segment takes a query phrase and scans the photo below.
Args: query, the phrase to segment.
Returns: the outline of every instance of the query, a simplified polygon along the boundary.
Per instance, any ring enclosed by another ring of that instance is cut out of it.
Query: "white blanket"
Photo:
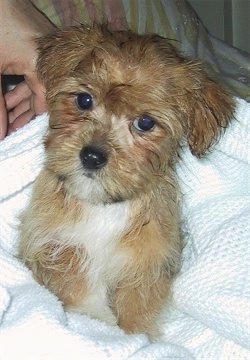
[[[250,359],[249,344],[250,340],[249,331],[250,308],[249,297],[249,264],[250,248],[248,243],[250,206],[249,201],[249,142],[250,105],[239,99],[236,117],[212,153],[205,159],[199,160],[192,156],[188,149],[184,149],[177,171],[179,175],[184,198],[183,211],[183,230],[186,242],[183,258],[182,270],[175,283],[172,309],[166,309],[162,316],[162,326],[165,336],[158,342],[152,343],[143,335],[126,335],[119,329],[79,314],[65,313],[59,300],[46,289],[38,285],[33,279],[31,274],[15,256],[18,239],[16,228],[17,216],[27,202],[34,181],[41,167],[43,160],[43,149],[41,141],[47,125],[46,115],[40,117],[1,142],[0,147],[1,170],[0,174],[1,218],[0,248],[1,256],[0,272],[1,276],[0,293],[0,326],[1,332],[0,355],[1,359],[35,360],[48,359],[54,360],[97,359],[220,359]]]

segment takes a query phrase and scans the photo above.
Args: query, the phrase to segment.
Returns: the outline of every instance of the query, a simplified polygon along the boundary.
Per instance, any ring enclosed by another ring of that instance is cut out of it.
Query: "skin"
[[[35,39],[52,31],[54,26],[46,17],[35,8],[29,0],[0,0],[0,75],[24,75],[24,81],[16,86],[14,90],[9,91],[4,95],[0,90],[0,139],[2,139],[9,133],[22,126],[36,116],[46,111],[45,94],[44,88],[37,78],[35,69],[37,53]]]

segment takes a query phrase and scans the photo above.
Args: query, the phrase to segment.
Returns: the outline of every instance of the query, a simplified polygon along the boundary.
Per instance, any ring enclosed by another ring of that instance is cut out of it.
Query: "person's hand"
[[[31,75],[26,76],[27,80],[22,82],[15,86],[15,88],[6,93],[4,97],[3,112],[5,109],[5,112],[1,113],[2,109],[0,104],[0,139],[14,131],[18,129],[31,120],[37,115],[41,114],[46,111],[45,92],[42,86],[38,81],[36,77],[33,78],[33,74],[29,74]]]
[[[7,133],[21,126],[32,119],[33,117],[46,111],[45,94],[43,87],[38,80],[36,74],[36,60],[37,56],[36,43],[35,39],[51,31],[55,28],[46,17],[35,8],[29,0],[0,0],[0,75],[24,75],[25,81],[3,96],[0,86],[0,139],[3,139]]]

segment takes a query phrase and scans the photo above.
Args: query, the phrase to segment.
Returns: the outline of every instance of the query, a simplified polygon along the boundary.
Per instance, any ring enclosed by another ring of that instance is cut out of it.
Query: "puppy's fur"
[[[39,282],[47,287],[62,300],[66,309],[84,313],[112,324],[117,324],[128,333],[143,332],[152,335],[157,334],[157,316],[170,295],[171,280],[179,267],[182,244],[179,231],[179,192],[173,168],[181,141],[186,138],[193,155],[201,157],[217,139],[230,120],[234,106],[231,97],[218,85],[207,77],[198,63],[182,58],[167,40],[155,35],[139,35],[129,32],[110,32],[105,26],[81,27],[58,32],[39,41],[40,53],[37,66],[39,75],[46,87],[50,121],[49,131],[45,141],[46,159],[44,166],[35,184],[31,202],[22,217],[20,232],[21,237],[20,254]]]

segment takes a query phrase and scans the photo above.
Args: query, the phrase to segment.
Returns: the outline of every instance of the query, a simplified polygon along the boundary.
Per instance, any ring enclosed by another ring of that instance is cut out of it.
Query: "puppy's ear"
[[[156,51],[159,56],[160,53],[160,61],[164,63],[166,85],[167,101],[173,104],[175,109],[180,112],[183,129],[192,153],[199,157],[205,154],[208,149],[218,140],[220,135],[227,126],[233,116],[234,108],[234,102],[233,98],[224,88],[208,77],[205,71],[199,61],[191,60],[182,56],[169,40],[158,37],[151,38],[151,42],[156,47]]]
[[[221,133],[227,126],[233,115],[234,107],[234,102],[231,96],[218,84],[204,76],[201,87],[192,94],[192,98],[191,102],[193,105],[190,110],[191,110],[188,123],[187,136],[189,146],[193,154],[199,157],[205,154],[205,153],[218,139]]]
[[[56,84],[60,83],[60,79],[70,75],[70,74],[77,66],[79,62],[89,51],[89,45],[94,43],[94,35],[93,29],[86,26],[82,26],[80,27],[72,27],[65,30],[57,30],[53,33],[37,40],[38,46],[37,73],[39,78],[44,85],[47,91],[53,88]],[[99,34],[95,34],[96,38]]]

